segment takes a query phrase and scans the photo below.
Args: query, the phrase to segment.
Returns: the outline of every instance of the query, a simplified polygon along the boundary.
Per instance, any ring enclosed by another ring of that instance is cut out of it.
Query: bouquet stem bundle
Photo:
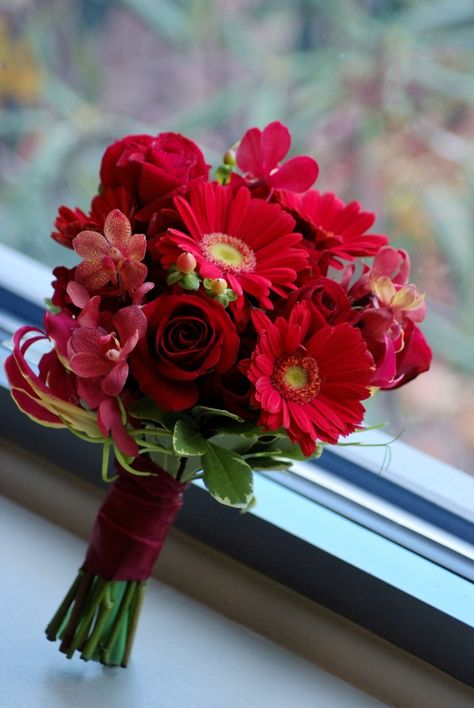
[[[77,650],[84,661],[94,660],[108,666],[127,666],[131,651],[146,588],[146,581],[107,581],[81,569],[72,586],[46,629],[47,638],[51,641],[61,640],[60,649],[70,660]]]
[[[182,493],[185,487],[151,462],[146,465],[142,462],[140,472],[150,471],[149,476],[131,475],[123,472],[111,486],[98,514],[84,564],[46,630],[46,636],[51,641],[61,640],[60,649],[70,660],[77,650],[84,661],[93,660],[108,666],[127,666],[131,651],[149,576],[162,547],[169,529],[182,503]]]

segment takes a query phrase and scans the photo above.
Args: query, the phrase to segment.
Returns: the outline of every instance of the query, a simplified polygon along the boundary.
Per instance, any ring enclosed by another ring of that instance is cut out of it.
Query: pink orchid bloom
[[[395,249],[389,246],[381,249],[375,257],[369,279],[369,285],[372,292],[377,298],[379,306],[387,308],[392,314],[395,320],[402,326],[407,319],[413,322],[420,322],[424,319],[426,307],[424,300],[424,295],[419,293],[414,285],[408,283],[410,272],[410,260],[407,252],[402,249]]]
[[[103,235],[95,231],[83,231],[74,238],[72,244],[76,253],[85,259],[77,266],[75,273],[76,281],[82,285],[89,291],[97,291],[109,284],[117,285],[123,290],[132,293],[143,285],[147,272],[147,268],[143,261],[146,251],[146,236],[142,234],[132,235],[131,224],[125,215],[118,209],[114,209],[108,215],[105,221]]]
[[[99,379],[89,378],[81,378],[77,377],[77,392],[81,400],[85,401],[92,410],[96,411],[97,421],[100,430],[105,437],[111,436],[118,449],[125,455],[132,457],[136,457],[139,453],[137,444],[127,431],[126,426],[126,421],[123,420],[117,398],[107,395],[101,388]]]
[[[82,408],[79,404],[78,396],[75,390],[73,377],[61,364],[54,350],[42,356],[39,366],[39,374],[33,371],[26,358],[28,350],[35,342],[48,339],[46,334],[36,327],[23,326],[13,336],[13,354],[6,359],[5,366],[6,375],[11,387],[12,396],[20,409],[33,420],[47,427],[68,428],[86,435],[92,439],[101,437],[95,414]]]
[[[376,279],[383,276],[388,276],[394,285],[398,285],[402,286],[407,284],[409,279],[411,265],[409,255],[404,249],[396,249],[388,245],[382,247],[375,256],[371,271],[371,278]]]
[[[116,399],[108,397],[103,393],[97,398],[96,405],[92,405],[97,411],[86,411],[79,403],[80,399],[86,400],[90,405],[91,399],[81,387],[82,380],[77,378],[63,366],[56,349],[44,354],[39,362],[38,373],[32,370],[27,360],[28,350],[35,342],[49,338],[39,328],[26,326],[18,329],[13,338],[13,353],[5,360],[5,372],[11,388],[12,396],[18,406],[30,419],[47,427],[71,429],[92,439],[99,439],[110,434],[118,449],[127,456],[134,457],[138,456],[138,448],[134,440],[127,432],[120,415],[120,410]]]
[[[68,286],[68,294],[70,294],[72,302],[77,306],[83,309],[75,320],[67,311],[63,311],[56,315],[46,312],[44,319],[44,324],[46,333],[50,341],[54,343],[55,350],[61,362],[66,369],[69,369],[68,352],[68,343],[74,330],[81,326],[97,327],[99,319],[100,296],[95,296],[91,299],[86,290],[79,283],[72,281]]]
[[[108,332],[102,327],[93,324],[93,321],[82,324],[73,331],[67,346],[68,352],[69,366],[79,378],[96,378],[100,380],[100,388],[107,396],[118,396],[122,390],[128,376],[129,369],[127,359],[141,337],[145,335],[147,321],[145,316],[138,306],[132,306],[121,309],[113,318],[113,325],[117,331]]]
[[[100,404],[98,408],[97,417],[99,427],[104,436],[111,435],[119,450],[124,454],[131,457],[137,457],[139,453],[137,444],[131,436],[127,432],[123,421],[118,403],[115,398],[106,398]]]
[[[237,164],[247,177],[259,183],[265,184],[272,189],[285,189],[297,192],[303,192],[309,189],[315,182],[319,172],[318,163],[312,158],[308,156],[297,156],[286,161],[283,165],[279,164],[289,151],[291,143],[291,134],[287,127],[276,121],[267,125],[262,131],[257,128],[250,128],[243,136],[236,153]]]
[[[400,286],[395,285],[388,276],[382,276],[371,280],[371,288],[380,305],[390,310],[395,320],[402,325],[407,319],[413,322],[420,322],[425,318],[426,307],[423,294],[418,293],[416,287],[412,284]]]

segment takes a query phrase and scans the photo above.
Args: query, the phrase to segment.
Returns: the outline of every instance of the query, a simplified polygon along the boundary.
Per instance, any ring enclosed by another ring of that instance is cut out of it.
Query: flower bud
[[[223,294],[226,290],[228,286],[226,279],[220,278],[210,280],[210,288],[209,288],[214,295],[219,295]]]
[[[187,252],[182,252],[178,257],[176,262],[176,266],[181,273],[187,274],[191,273],[195,270],[197,263],[196,259],[191,253]]]
[[[224,154],[223,159],[223,163],[226,165],[233,167],[236,165],[236,152],[234,148],[231,148]]]

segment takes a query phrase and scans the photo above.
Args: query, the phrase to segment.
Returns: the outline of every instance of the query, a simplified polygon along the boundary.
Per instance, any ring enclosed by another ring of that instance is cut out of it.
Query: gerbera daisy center
[[[323,228],[321,225],[317,227],[317,243],[320,248],[330,248],[335,246],[343,242],[343,237],[337,234],[331,230]]]
[[[275,387],[286,400],[294,401],[300,403],[309,403],[319,393],[321,381],[318,363],[313,357],[305,356],[301,354],[294,354],[282,357],[277,361],[272,376],[272,382]]]
[[[224,266],[226,270],[237,272],[247,272],[255,270],[256,261],[254,253],[245,242],[238,238],[224,233],[217,232],[204,235],[201,242],[201,248],[207,260],[217,265]]]

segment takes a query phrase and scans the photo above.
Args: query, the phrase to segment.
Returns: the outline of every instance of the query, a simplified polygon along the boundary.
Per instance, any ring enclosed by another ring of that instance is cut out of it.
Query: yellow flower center
[[[295,389],[301,388],[306,385],[308,377],[304,368],[300,366],[296,365],[297,366],[291,366],[287,369],[283,375],[285,382],[291,387]]]
[[[319,368],[317,361],[312,356],[305,356],[301,351],[294,354],[284,356],[277,360],[271,379],[274,386],[286,400],[293,401],[299,403],[308,403],[314,399],[318,394],[321,386],[321,380]]]
[[[204,255],[209,262],[213,263],[233,272],[246,272],[255,270],[256,261],[255,254],[244,241],[236,237],[218,232],[203,235],[201,246]]]

